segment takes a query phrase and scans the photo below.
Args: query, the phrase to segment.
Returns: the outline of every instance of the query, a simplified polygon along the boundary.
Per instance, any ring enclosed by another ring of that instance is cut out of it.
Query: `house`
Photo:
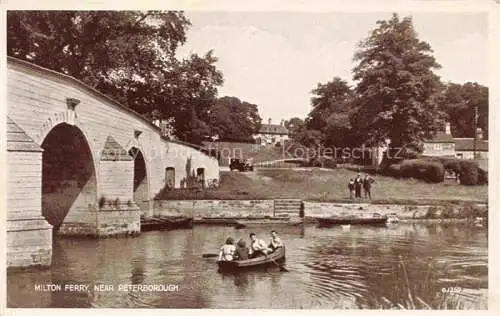
[[[281,143],[279,144],[284,145],[284,142],[289,139],[289,133],[288,129],[284,126],[284,122],[282,119],[281,124],[273,124],[270,118],[267,124],[262,124],[260,129],[258,133],[253,136],[257,143],[264,145]]]
[[[477,129],[476,139],[476,143],[474,147],[474,138],[455,138],[455,154],[457,158],[464,159],[488,159],[488,140],[483,140],[483,134],[481,129]],[[474,157],[474,149],[476,153],[476,157]]]
[[[455,140],[451,133],[451,128],[450,123],[446,123],[445,127],[445,131],[440,131],[431,139],[423,142],[423,156],[444,157],[455,157]]]
[[[474,138],[454,138],[451,133],[451,128],[450,123],[446,123],[444,132],[440,131],[430,140],[423,141],[423,156],[454,158],[465,159],[475,159],[483,169],[487,169],[488,153],[488,140],[483,140],[483,135],[482,131],[479,127],[476,132],[476,143],[474,147]],[[373,147],[371,152],[372,156],[372,164],[374,167],[378,167],[382,161],[383,153],[387,150],[390,140],[386,139],[385,143],[381,143],[378,147]],[[474,150],[476,153],[476,157],[474,157]]]

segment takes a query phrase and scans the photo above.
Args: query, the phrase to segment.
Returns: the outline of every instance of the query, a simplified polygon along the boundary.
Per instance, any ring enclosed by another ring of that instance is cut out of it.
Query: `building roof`
[[[289,133],[288,129],[285,126],[277,124],[262,124],[258,134],[271,134],[288,135]]]
[[[438,132],[431,140],[427,140],[424,142],[429,143],[454,143],[455,141],[451,134],[448,134],[444,132]]]
[[[13,151],[36,152],[42,152],[43,150],[33,139],[26,134],[24,130],[23,130],[13,121],[7,116],[7,151]]]
[[[473,151],[474,149],[474,138],[455,138],[455,150],[458,151]],[[476,142],[476,150],[479,151],[488,151],[488,141],[486,140],[479,140],[479,138]]]

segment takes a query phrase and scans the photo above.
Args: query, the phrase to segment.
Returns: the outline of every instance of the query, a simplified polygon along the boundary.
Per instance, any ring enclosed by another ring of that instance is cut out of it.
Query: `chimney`
[[[272,121],[270,117],[268,120],[268,123],[270,126]]]
[[[280,125],[282,125],[283,127],[284,123],[284,119],[281,119],[281,121]]]
[[[479,140],[483,140],[483,132],[481,128],[477,128],[476,131],[476,139]]]
[[[445,127],[445,133],[449,135],[451,135],[451,126],[449,122],[446,122]]]

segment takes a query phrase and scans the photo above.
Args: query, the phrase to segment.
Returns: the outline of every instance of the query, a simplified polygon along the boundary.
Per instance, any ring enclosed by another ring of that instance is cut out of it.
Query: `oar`
[[[280,268],[280,271],[284,272],[288,272],[290,271],[286,269],[283,265],[279,265],[274,259],[271,259],[271,260],[276,266]],[[267,254],[265,255],[266,257],[267,259]]]
[[[218,254],[212,253],[204,253],[206,254],[202,254],[203,259],[204,258],[207,258],[218,257]]]
[[[237,223],[234,227],[236,229],[241,229],[246,228],[246,225],[245,225],[241,223]]]

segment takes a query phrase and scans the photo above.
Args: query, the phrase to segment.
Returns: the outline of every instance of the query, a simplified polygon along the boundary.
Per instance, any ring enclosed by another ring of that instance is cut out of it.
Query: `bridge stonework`
[[[46,266],[51,264],[53,231],[62,236],[85,236],[98,237],[134,235],[140,232],[140,214],[153,214],[154,198],[165,186],[167,170],[175,170],[175,179],[167,181],[178,188],[185,181],[187,165],[193,174],[202,167],[206,186],[219,181],[219,166],[216,159],[207,155],[191,145],[161,138],[160,129],[141,116],[71,77],[22,61],[9,57],[7,65],[7,97],[8,135],[7,157],[8,173],[7,202],[7,267],[22,267],[36,265]]]

